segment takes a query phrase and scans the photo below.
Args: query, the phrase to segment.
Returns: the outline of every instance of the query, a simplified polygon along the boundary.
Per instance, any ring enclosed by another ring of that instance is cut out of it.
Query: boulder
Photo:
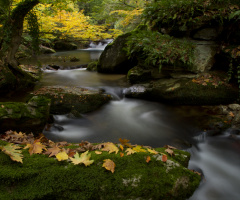
[[[126,40],[131,34],[131,32],[127,33],[119,36],[111,43],[107,45],[107,46],[102,53],[99,59],[99,61],[97,67],[97,71],[101,73],[120,73],[125,74],[129,71],[128,70],[135,66],[136,62],[134,59],[130,59],[127,55],[125,51],[123,49],[126,45]]]
[[[55,41],[54,48],[56,50],[62,51],[67,50],[74,50],[78,48],[77,45],[71,42],[63,41],[57,41],[56,43]]]
[[[9,156],[0,151],[0,192],[0,199],[16,199],[20,200],[29,199],[56,199],[61,200],[65,199],[98,200],[104,199],[105,200],[139,199],[144,200],[156,199],[183,200],[188,199],[198,187],[201,179],[199,175],[186,168],[189,160],[190,153],[173,149],[175,156],[167,156],[167,161],[162,162],[162,154],[152,155],[148,152],[141,152],[130,155],[121,157],[119,153],[115,154],[110,154],[107,152],[97,155],[94,151],[90,151],[91,155],[90,159],[95,161],[91,165],[87,167],[82,164],[78,165],[64,161],[59,162],[54,158],[47,155],[34,154],[30,156],[26,149],[22,150],[24,157],[23,164],[12,161]],[[116,165],[114,173],[105,169],[102,162],[107,159],[111,159]],[[166,154],[166,148],[157,148],[156,150],[162,153]],[[7,143],[0,140],[0,145],[6,145]],[[151,159],[147,164],[146,159],[149,155]],[[72,148],[77,146],[72,145]]]
[[[38,47],[40,48],[40,52],[43,54],[47,54],[56,53],[56,51],[54,49],[41,45]]]
[[[85,113],[90,112],[95,110],[112,99],[111,95],[105,94],[103,94],[101,90],[97,89],[91,89],[76,87],[51,86],[46,86],[48,87],[43,87],[34,92],[33,94],[36,95],[44,96],[50,99],[51,99],[51,103],[50,112],[52,114],[67,114],[71,112],[76,114],[77,113]]]
[[[13,130],[26,132],[31,133],[29,132],[38,133],[42,132],[47,121],[49,116],[50,100],[45,97],[39,97],[35,96],[30,99],[28,103],[16,102],[0,102],[0,133],[3,133],[11,128]]]
[[[134,85],[126,90],[126,97],[146,99],[151,100],[158,101],[164,103],[176,105],[208,105],[227,104],[232,103],[236,101],[238,97],[238,88],[230,85],[224,84],[216,86],[211,83],[203,83],[204,85],[196,83],[194,79],[190,79],[186,78],[176,79],[171,78],[169,79],[160,79],[152,82],[148,84],[142,84]]]

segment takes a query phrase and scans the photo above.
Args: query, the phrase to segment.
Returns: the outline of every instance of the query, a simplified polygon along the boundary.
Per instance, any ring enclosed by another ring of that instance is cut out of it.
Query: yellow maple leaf
[[[110,142],[106,143],[103,143],[104,146],[105,147],[100,150],[105,151],[109,151],[107,152],[111,153],[115,152],[117,154],[119,150],[117,146]]]
[[[95,160],[90,160],[91,156],[91,153],[87,153],[89,152],[87,151],[83,153],[79,156],[79,155],[77,152],[74,156],[74,158],[70,158],[73,164],[76,165],[83,163],[86,167],[87,166],[91,165],[94,161]]]
[[[135,151],[138,152],[146,152],[145,148],[144,150],[140,145],[138,145],[132,149]]]
[[[22,158],[23,160],[23,155],[21,153],[23,152],[20,150],[16,150],[22,148],[18,146],[11,143],[10,143],[5,146],[0,147],[0,148],[5,154],[9,155],[12,160],[15,161],[23,163]]]
[[[29,151],[30,155],[35,154],[41,154],[43,150],[46,150],[46,146],[44,145],[40,142],[35,142],[32,144],[27,144],[24,148],[24,149],[28,149],[29,147]]]
[[[64,151],[61,152],[56,155],[57,160],[60,161],[67,160],[69,158],[68,154]]]
[[[121,144],[119,147],[123,152],[124,148]]]
[[[152,153],[153,154],[158,154],[160,152],[157,152],[157,151],[153,149],[154,150],[147,148],[148,152]]]
[[[105,159],[103,165],[101,166],[108,170],[112,172],[113,173],[114,173],[116,165],[115,164],[112,160],[108,159]]]
[[[126,151],[128,156],[129,155],[136,153],[137,152],[130,148],[127,148]]]

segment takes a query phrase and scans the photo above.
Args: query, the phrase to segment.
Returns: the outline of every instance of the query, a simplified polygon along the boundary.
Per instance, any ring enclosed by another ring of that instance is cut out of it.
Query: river
[[[106,141],[117,142],[119,138],[124,138],[129,139],[132,144],[148,145],[154,147],[159,147],[168,144],[181,148],[190,152],[192,155],[188,168],[200,171],[203,175],[203,179],[200,186],[189,200],[240,200],[240,135],[231,136],[230,132],[226,131],[217,135],[212,136],[195,126],[194,117],[191,121],[188,115],[189,110],[185,107],[181,115],[178,111],[180,109],[155,102],[135,99],[129,99],[124,97],[124,91],[127,86],[124,83],[125,75],[109,75],[90,72],[83,68],[69,70],[45,70],[42,80],[38,86],[54,85],[71,86],[77,86],[95,88],[101,88],[114,96],[114,100],[102,107],[98,110],[90,113],[84,114],[82,119],[76,119],[70,118],[66,115],[54,115],[55,123],[49,131],[44,131],[44,133],[50,140],[59,141],[65,140],[71,142],[80,142],[84,140],[91,142],[102,142]],[[49,64],[59,65],[66,69],[70,67],[86,64],[92,60],[96,60],[100,55],[105,45],[93,45],[88,49],[54,53],[56,54],[46,55],[40,57],[43,67]],[[63,60],[69,56],[74,56],[81,60],[76,63],[70,63]],[[29,63],[36,63],[36,60],[28,60]]]

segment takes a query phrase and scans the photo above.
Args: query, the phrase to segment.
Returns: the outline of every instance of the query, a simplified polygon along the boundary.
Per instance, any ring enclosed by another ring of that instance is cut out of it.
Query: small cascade
[[[103,51],[107,45],[113,41],[112,39],[105,39],[107,40],[102,40],[102,41],[95,43],[97,42],[91,42],[89,46],[90,47],[85,50],[98,50]]]

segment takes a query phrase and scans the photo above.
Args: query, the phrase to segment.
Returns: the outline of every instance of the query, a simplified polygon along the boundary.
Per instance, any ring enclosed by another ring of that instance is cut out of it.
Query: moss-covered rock
[[[77,45],[72,42],[64,41],[56,41],[54,45],[54,49],[57,50],[63,51],[64,50],[74,50],[78,48]]]
[[[44,97],[32,97],[29,101],[28,103],[16,102],[0,102],[0,133],[4,133],[6,131],[10,129],[18,131],[38,133],[40,133],[43,129],[47,121],[49,116],[50,100]]]
[[[129,82],[133,84],[135,83],[139,83],[151,80],[152,79],[151,72],[150,70],[145,70],[137,66],[133,68],[128,71],[127,78]]]
[[[126,45],[126,40],[132,33],[130,32],[119,36],[111,43],[107,45],[107,46],[102,53],[99,59],[99,61],[97,67],[97,71],[103,73],[123,73],[123,74],[128,72],[128,70],[135,66],[136,62],[135,60],[129,59],[126,52],[122,49],[127,46]]]
[[[25,199],[56,199],[61,200],[65,199],[78,200],[83,200],[102,199],[106,200],[119,199],[140,199],[145,200],[153,199],[184,200],[190,197],[198,186],[201,179],[201,177],[189,170],[179,162],[178,156],[188,161],[190,154],[182,151],[175,152],[177,156],[173,157],[168,156],[167,162],[163,162],[160,155],[151,155],[143,152],[121,157],[120,154],[110,154],[104,151],[100,156],[91,151],[91,160],[95,160],[93,164],[87,167],[83,165],[74,165],[66,161],[58,162],[55,158],[50,158],[46,155],[33,154],[31,157],[27,150],[23,150],[24,159],[23,164],[12,161],[8,155],[0,151],[0,199],[22,200]],[[102,167],[104,159],[112,159],[116,165],[114,174]],[[151,157],[151,161],[147,164],[146,160],[147,155]],[[161,148],[157,151],[165,152],[165,148]],[[7,143],[0,140],[0,144],[4,145]]]
[[[44,87],[34,92],[34,95],[39,95],[44,96],[51,99],[51,104],[50,113],[53,114],[66,114],[71,112],[74,113],[78,112],[79,113],[84,113],[96,110],[98,108],[112,99],[111,95],[105,94],[104,94],[99,90],[88,89],[84,88],[72,87],[50,86],[48,87]]]
[[[92,61],[94,62],[90,62],[87,66],[87,70],[90,71],[97,71],[97,67],[98,61]]]
[[[181,105],[208,105],[227,104],[235,102],[238,98],[238,88],[228,85],[223,84],[216,86],[209,82],[204,84],[204,85],[194,82],[195,79],[180,78],[182,79],[160,79],[156,81],[152,81],[151,84],[143,85],[139,85],[130,87],[127,91],[126,96],[129,97],[148,99],[170,104]]]

